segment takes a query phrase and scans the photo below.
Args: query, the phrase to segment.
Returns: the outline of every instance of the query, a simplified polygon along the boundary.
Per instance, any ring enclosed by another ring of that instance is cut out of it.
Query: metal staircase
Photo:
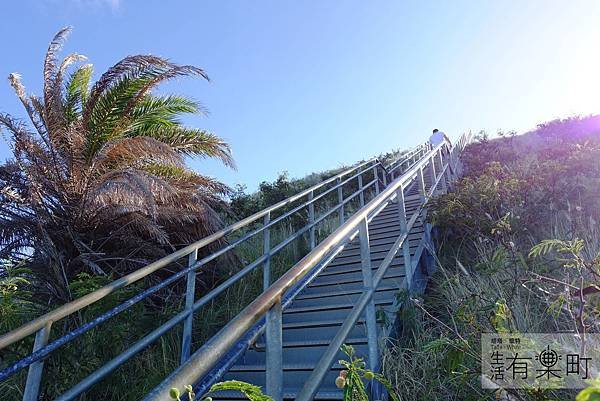
[[[28,356],[0,370],[0,382],[28,368],[23,400],[36,401],[44,384],[44,362],[52,353],[155,293],[185,279],[186,284],[185,309],[148,333],[141,334],[139,340],[120,352],[56,399],[71,400],[102,384],[102,380],[175,327],[182,326],[180,365],[159,385],[145,396],[144,400],[169,400],[169,388],[192,384],[197,394],[202,396],[216,381],[231,379],[241,380],[262,386],[276,400],[342,399],[341,391],[333,383],[339,372],[340,345],[349,343],[365,358],[370,369],[378,370],[383,338],[393,335],[400,291],[422,291],[432,268],[427,250],[431,251],[431,226],[425,222],[427,202],[431,196],[444,191],[460,173],[459,154],[470,139],[465,135],[453,146],[445,142],[434,147],[420,145],[386,167],[377,158],[361,163],[249,217],[30,322],[0,337],[0,351],[35,334],[34,349]],[[200,323],[194,319],[194,313],[218,299],[234,284],[251,278],[251,273],[261,270],[263,275],[263,291],[213,337],[193,349],[194,326]],[[50,341],[50,333],[53,323],[70,316],[119,289],[140,281],[151,274],[174,264],[180,266],[176,272],[160,282],[142,290],[130,299]],[[197,276],[206,266],[251,240],[262,241],[262,254],[209,292],[198,295],[195,286]],[[277,277],[271,270],[271,259],[288,246],[298,241],[308,242],[309,252]],[[271,242],[271,234],[278,225],[301,213],[304,225],[276,244]],[[320,228],[333,220],[338,228],[320,240]],[[216,399],[229,400],[240,399],[242,395],[222,392],[211,396]],[[224,244],[218,251],[210,253],[202,251],[220,240]]]
[[[342,324],[345,318],[360,296],[364,288],[360,244],[357,238],[344,248],[320,274],[296,297],[288,308],[284,310],[282,320],[283,398],[294,400]],[[371,267],[373,274],[380,265],[389,249],[401,233],[398,204],[390,202],[368,225]],[[376,289],[373,298],[375,309],[387,313],[389,321],[393,321],[398,306],[397,299],[405,278],[404,259],[403,255],[396,255]],[[265,336],[263,333],[254,346],[248,350],[224,376],[224,380],[240,380],[264,386],[266,369]],[[368,356],[368,333],[363,312],[343,343],[352,345],[360,356]],[[342,400],[342,391],[336,388],[334,382],[342,367],[336,363],[329,369],[314,399],[322,400]],[[414,224],[409,236],[410,254],[413,258],[424,235],[423,225],[419,222]],[[420,201],[415,189],[406,191],[407,216],[408,220],[417,212]],[[240,393],[215,393],[212,399],[244,399]],[[378,338],[383,337],[384,326],[378,323]],[[430,174],[425,174],[427,187],[431,186]],[[345,357],[339,352],[335,357],[336,361]]]

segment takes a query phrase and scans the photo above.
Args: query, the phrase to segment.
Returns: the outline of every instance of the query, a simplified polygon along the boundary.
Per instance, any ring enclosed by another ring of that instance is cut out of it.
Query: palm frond
[[[83,107],[86,102],[89,95],[89,88],[93,67],[91,64],[87,64],[80,67],[72,73],[68,81],[66,82],[65,87],[64,112],[68,123],[75,121],[81,114]]]
[[[177,189],[161,178],[148,174],[140,170],[128,168],[121,170],[114,170],[107,173],[98,178],[95,185],[89,192],[88,197],[92,205],[96,207],[102,207],[108,205],[128,205],[145,207],[145,213],[152,216],[156,217],[156,208],[158,202],[165,203],[171,202],[177,197]]]
[[[117,137],[125,131],[131,119],[131,114],[137,104],[144,100],[150,89],[164,81],[180,76],[195,74],[207,78],[203,70],[193,66],[179,66],[156,56],[129,56],[107,71],[94,86],[83,113],[84,127],[90,131],[90,145],[87,152],[89,159],[104,141]]]
[[[205,130],[180,127],[172,127],[174,128],[159,130],[161,129],[147,131],[147,135],[170,145],[175,151],[188,156],[198,156],[204,158],[214,158],[218,159],[225,165],[234,169],[236,168],[231,151],[230,146],[221,138]]]
[[[47,51],[44,63],[44,108],[44,118],[48,132],[51,132],[58,128],[62,127],[63,118],[62,111],[62,103],[56,99],[56,78],[59,68],[57,54],[61,50],[66,39],[71,30],[71,27],[65,27],[56,34],[50,43]]]
[[[176,185],[180,190],[192,192],[193,191],[199,191],[203,193],[217,195],[226,195],[231,193],[231,188],[217,180],[213,178],[199,174],[183,167],[154,163],[139,167],[143,170],[153,175],[166,179],[171,183]]]
[[[159,163],[168,165],[182,169],[184,165],[180,155],[168,145],[153,138],[139,136],[137,137],[124,138],[111,141],[104,145],[94,160],[94,166],[100,173],[112,169],[122,169],[126,167],[141,167],[150,163]]]
[[[8,78],[11,85],[15,91],[19,99],[25,108],[33,124],[38,132],[42,138],[45,138],[46,130],[44,123],[43,117],[38,109],[32,104],[31,99],[27,97],[26,93],[25,88],[22,83],[20,75],[16,73],[11,73]]]
[[[185,97],[172,95],[166,96],[161,96],[147,95],[141,100],[131,112],[129,118],[130,120],[127,129],[127,135],[146,135],[147,132],[152,132],[158,129],[162,129],[174,127],[181,124],[179,117],[182,114],[186,114],[207,113],[206,109],[199,103],[191,99]]]

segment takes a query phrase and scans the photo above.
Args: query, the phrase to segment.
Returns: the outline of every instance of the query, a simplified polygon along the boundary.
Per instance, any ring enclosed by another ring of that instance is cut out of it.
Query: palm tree
[[[68,282],[82,270],[99,274],[121,274],[163,255],[181,244],[196,240],[217,230],[222,224],[215,209],[223,204],[222,198],[230,189],[223,183],[186,168],[185,157],[215,158],[234,169],[230,148],[221,138],[207,131],[184,126],[178,117],[185,113],[204,113],[202,105],[183,96],[153,94],[152,90],[159,84],[177,77],[196,76],[209,80],[203,69],[192,66],[175,64],[163,58],[149,55],[127,56],[109,69],[92,85],[92,65],[81,64],[69,74],[71,67],[86,58],[74,53],[60,61],[57,56],[70,30],[66,28],[58,32],[50,44],[45,59],[43,73],[43,97],[27,95],[18,74],[10,74],[9,80],[30,118],[32,127],[9,115],[0,113],[0,127],[6,128],[14,157],[0,167],[0,260],[27,259],[29,267],[45,276],[49,296],[64,300],[70,299]]]

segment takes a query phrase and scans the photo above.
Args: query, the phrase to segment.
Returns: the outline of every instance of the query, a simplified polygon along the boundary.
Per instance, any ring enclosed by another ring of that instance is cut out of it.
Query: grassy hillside
[[[538,129],[521,136],[510,134],[491,140],[482,132],[464,153],[465,174],[449,193],[436,199],[432,204],[430,218],[439,228],[438,269],[425,296],[421,299],[413,299],[403,312],[407,319],[401,340],[393,345],[385,362],[386,372],[405,400],[423,399],[450,400],[514,399],[525,400],[573,400],[577,391],[539,391],[533,390],[501,391],[494,395],[480,386],[480,336],[482,332],[568,332],[581,333],[598,332],[598,315],[600,309],[596,295],[600,269],[600,239],[598,223],[600,216],[600,117],[594,116],[586,118],[573,118],[541,124]]]

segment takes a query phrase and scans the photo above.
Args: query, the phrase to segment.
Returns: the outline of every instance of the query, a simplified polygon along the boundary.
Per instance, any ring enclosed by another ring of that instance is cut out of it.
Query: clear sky
[[[272,180],[284,169],[295,177],[366,158],[394,148],[413,146],[425,140],[433,127],[442,129],[454,138],[464,131],[528,130],[543,121],[575,114],[591,114],[600,110],[600,1],[376,1],[313,0],[309,1],[257,1],[2,0],[0,78],[19,71],[28,90],[40,93],[42,61],[48,42],[58,29],[69,24],[75,28],[64,51],[86,54],[96,70],[96,76],[127,54],[151,53],[206,69],[213,82],[188,79],[169,84],[164,90],[178,92],[202,101],[210,111],[209,118],[190,117],[189,124],[212,130],[231,143],[239,169],[233,172],[214,162],[192,161],[191,167],[231,184],[243,183],[253,190],[261,180]],[[25,116],[7,81],[0,81],[0,111]],[[0,160],[8,156],[7,144],[0,140]]]

